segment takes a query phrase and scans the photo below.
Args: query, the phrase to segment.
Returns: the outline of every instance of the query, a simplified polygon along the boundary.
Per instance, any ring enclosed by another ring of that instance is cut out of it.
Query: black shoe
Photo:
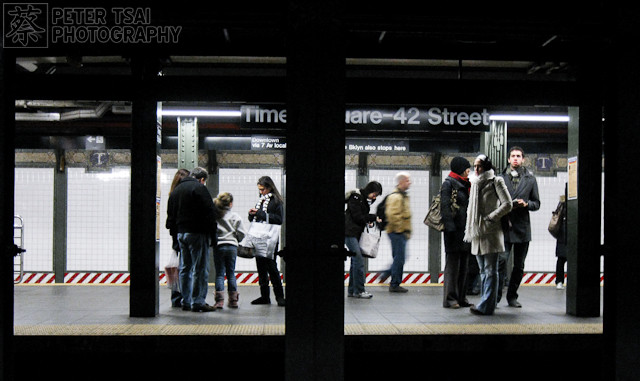
[[[194,304],[191,309],[192,312],[208,312],[215,311],[216,309],[216,307],[209,305],[205,303],[205,304],[200,305]]]
[[[473,304],[465,300],[466,301],[464,301],[460,303],[459,302],[460,307],[470,307],[474,306]]]
[[[186,311],[190,311],[191,310],[191,306],[184,304],[182,304],[182,310]]]
[[[282,307],[286,306],[286,302],[284,297],[277,297],[276,300],[277,300],[277,304],[278,306],[282,306]]]
[[[271,298],[265,297],[259,297],[251,302],[251,304],[256,305],[260,305],[271,304],[270,299]]]
[[[521,308],[522,306],[518,301],[514,299],[515,300],[508,300],[508,304],[510,307]]]
[[[175,308],[182,307],[182,304],[179,300],[178,302],[172,303],[172,307]]]
[[[485,314],[481,312],[481,311],[474,307],[471,307],[470,310],[471,313],[475,315],[485,315]]]
[[[404,293],[408,292],[408,289],[405,288],[400,286],[390,286],[389,288],[389,292],[398,293]]]

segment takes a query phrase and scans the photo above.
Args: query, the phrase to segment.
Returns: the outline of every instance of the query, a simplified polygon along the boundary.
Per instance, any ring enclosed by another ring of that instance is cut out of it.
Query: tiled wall
[[[54,172],[53,168],[15,168],[15,181],[14,214],[22,217],[24,225],[24,240],[23,247],[28,251],[23,255],[24,271],[40,271],[47,272],[53,270],[53,204]]]
[[[111,172],[95,173],[88,172],[83,168],[68,168],[67,241],[67,270],[72,271],[128,271],[130,169],[126,167],[113,167]],[[22,216],[24,220],[25,272],[53,271],[53,168],[15,168],[15,214]],[[542,204],[540,210],[531,213],[532,227],[532,238],[525,270],[530,272],[555,271],[555,240],[546,230],[552,211],[556,207],[559,195],[563,194],[567,176],[566,172],[559,172],[554,176],[537,176]],[[428,229],[422,222],[430,200],[428,171],[410,171],[414,183],[409,191],[413,216],[413,235],[409,243],[405,271],[418,272],[428,272]],[[246,213],[255,203],[258,197],[256,183],[259,177],[265,175],[271,176],[279,187],[281,192],[286,193],[282,168],[255,169],[247,168],[221,168],[219,172],[219,192],[231,192],[235,197],[233,211],[241,216],[247,229]],[[163,269],[171,254],[171,238],[164,227],[166,219],[166,205],[170,184],[176,168],[163,168],[161,177],[160,246],[159,266]],[[384,190],[383,194],[370,209],[375,210],[380,200],[394,188],[393,179],[398,170],[386,170],[370,169],[368,179],[380,181]],[[391,245],[384,233],[378,258],[369,261],[369,271],[379,271],[387,269],[391,262]],[[345,169],[345,191],[356,189],[356,169]],[[255,271],[255,261],[240,258],[237,263],[237,271]],[[344,266],[347,272],[351,263],[347,259]],[[442,263],[444,267],[444,250],[442,250]],[[449,171],[445,170],[441,175],[446,176]]]
[[[67,270],[72,271],[128,271],[129,235],[129,224],[130,167],[114,167],[110,172],[98,173],[87,172],[84,168],[67,168]]]

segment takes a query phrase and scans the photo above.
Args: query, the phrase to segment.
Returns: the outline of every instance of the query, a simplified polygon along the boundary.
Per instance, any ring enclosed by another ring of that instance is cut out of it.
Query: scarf
[[[267,208],[271,199],[273,195],[272,193],[269,193],[265,195],[261,195],[258,201],[255,206],[256,209],[262,209],[268,216],[267,212]],[[253,221],[257,221],[257,216],[258,215],[254,216]]]
[[[494,179],[495,175],[493,170],[489,170],[478,176],[471,176],[470,178],[471,186],[468,209],[467,210],[467,217],[465,229],[465,235],[463,240],[466,242],[472,242],[472,240],[478,238],[480,231],[479,227],[482,217],[479,212],[479,201],[480,191],[488,181]]]
[[[467,191],[470,192],[470,183],[468,177],[464,177],[454,172],[450,172],[448,176],[453,178],[463,183],[467,187]]]

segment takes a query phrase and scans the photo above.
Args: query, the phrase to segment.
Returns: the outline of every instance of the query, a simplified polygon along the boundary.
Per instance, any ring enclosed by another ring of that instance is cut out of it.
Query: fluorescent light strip
[[[490,120],[503,121],[528,121],[551,122],[567,122],[570,120],[569,116],[557,115],[516,115],[498,114],[490,115]]]
[[[229,110],[170,110],[164,109],[160,112],[162,116],[197,116],[208,117],[206,116],[215,117],[241,117],[241,111]]]

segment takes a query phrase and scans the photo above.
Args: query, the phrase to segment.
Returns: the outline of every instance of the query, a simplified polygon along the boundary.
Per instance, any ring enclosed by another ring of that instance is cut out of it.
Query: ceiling
[[[599,3],[581,8],[556,6],[552,9],[536,4],[466,8],[461,4],[429,6],[428,10],[417,10],[410,2],[398,1],[392,7],[374,8],[375,3],[339,5],[343,11],[333,20],[339,31],[346,62],[346,78],[360,79],[425,80],[543,83],[571,83],[576,81],[576,71],[585,58],[606,49],[609,39],[608,30],[610,10]],[[297,21],[287,24],[289,14],[276,2],[238,10],[236,5],[221,6],[217,4],[198,8],[152,5],[153,23],[159,25],[178,25],[182,27],[179,44],[150,50],[145,46],[126,46],[90,44],[61,45],[38,51],[32,50],[16,57],[16,71],[20,78],[37,78],[33,83],[49,78],[61,78],[63,85],[66,78],[125,78],[131,74],[131,55],[148,52],[158,58],[158,74],[165,78],[172,78],[251,77],[286,78],[287,37],[296,27]],[[130,104],[126,102],[68,100],[64,101],[21,99],[16,102],[18,134],[43,134],[40,124],[46,124],[51,132],[68,133],[79,125],[89,128],[106,121],[116,125],[130,121]]]

